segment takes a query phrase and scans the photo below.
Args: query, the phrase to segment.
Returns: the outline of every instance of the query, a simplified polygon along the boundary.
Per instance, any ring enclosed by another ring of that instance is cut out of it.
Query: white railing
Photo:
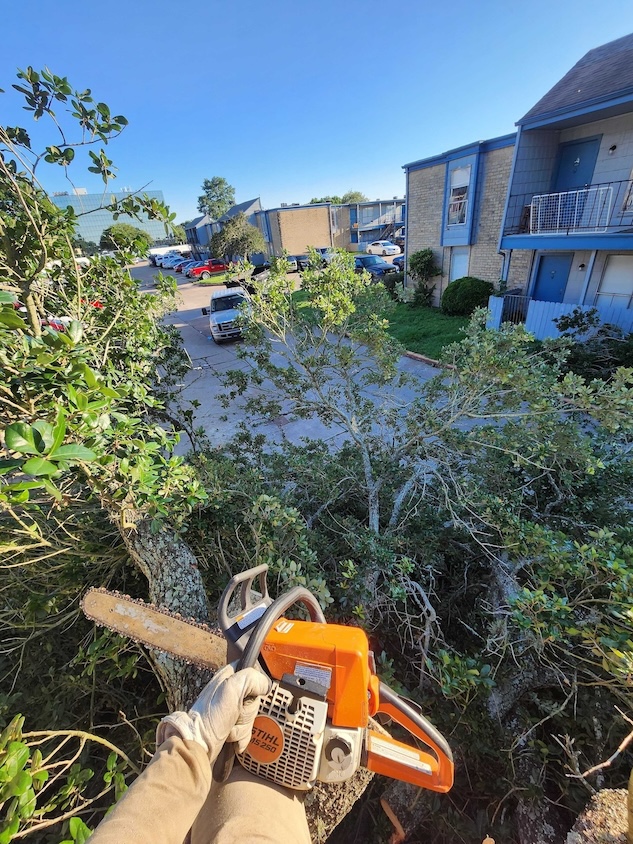
[[[503,322],[524,323],[526,329],[538,340],[559,336],[559,331],[553,320],[565,316],[569,316],[577,308],[583,311],[593,310],[590,306],[567,303],[557,303],[532,300],[522,296],[499,297],[491,296],[488,303],[489,313],[487,328],[499,328]],[[602,323],[613,324],[619,327],[626,333],[633,333],[633,309],[605,305],[599,301],[595,307]]]
[[[565,234],[597,232],[603,232],[607,230],[611,212],[613,191],[611,185],[601,185],[577,190],[533,196],[530,209],[530,234]]]

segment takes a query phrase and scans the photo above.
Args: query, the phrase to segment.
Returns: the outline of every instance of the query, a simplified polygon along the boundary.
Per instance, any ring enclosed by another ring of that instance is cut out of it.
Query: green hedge
[[[441,299],[441,310],[446,314],[456,316],[469,316],[478,307],[483,307],[487,306],[489,296],[494,292],[493,284],[478,278],[466,276],[450,283],[444,292]]]

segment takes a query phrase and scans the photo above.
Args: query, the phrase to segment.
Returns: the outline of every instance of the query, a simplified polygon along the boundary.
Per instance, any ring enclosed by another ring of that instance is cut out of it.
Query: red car
[[[188,270],[187,275],[191,278],[199,278],[204,279],[208,278],[213,274],[228,271],[228,265],[218,259],[210,259],[199,266],[194,266]]]

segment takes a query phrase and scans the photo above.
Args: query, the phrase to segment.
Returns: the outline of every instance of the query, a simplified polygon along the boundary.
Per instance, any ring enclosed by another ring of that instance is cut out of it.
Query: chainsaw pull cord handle
[[[256,665],[263,645],[270,631],[281,616],[296,603],[301,603],[307,608],[312,622],[326,623],[322,610],[316,598],[305,587],[296,587],[274,600],[267,608],[251,634],[238,663],[236,671]],[[235,754],[234,744],[230,743],[225,743],[221,750],[212,772],[215,780],[222,783],[227,780],[232,770]]]

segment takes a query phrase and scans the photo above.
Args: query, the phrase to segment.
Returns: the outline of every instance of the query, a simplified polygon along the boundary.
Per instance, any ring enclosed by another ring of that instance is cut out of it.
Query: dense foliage
[[[410,303],[415,307],[428,307],[432,304],[435,286],[430,283],[432,278],[441,274],[441,269],[436,262],[434,252],[430,247],[412,253],[409,258],[408,272],[415,283],[414,293]]]
[[[177,438],[170,422],[176,412],[172,388],[186,366],[177,335],[159,319],[175,305],[175,284],[159,280],[156,295],[143,295],[125,268],[134,252],[119,252],[117,258],[96,258],[85,268],[74,261],[75,219],[71,209],[61,210],[49,201],[34,172],[42,161],[67,168],[77,152],[88,146],[91,165],[107,185],[114,173],[103,148],[95,153],[89,147],[108,143],[127,123],[122,116],[111,118],[107,105],[94,102],[90,91],[74,91],[66,79],[30,68],[20,74],[18,89],[35,117],[50,117],[65,141],[37,154],[24,128],[0,128],[0,409],[2,448],[0,455],[0,530],[2,606],[0,612],[0,727],[7,727],[0,740],[0,837],[4,841],[29,835],[42,842],[59,841],[64,832],[84,841],[86,831],[76,812],[102,811],[124,786],[124,771],[139,770],[153,728],[152,715],[164,696],[154,672],[135,646],[101,632],[80,618],[76,599],[87,585],[114,584],[145,595],[151,586],[130,563],[125,543],[133,538],[130,526],[145,519],[158,536],[173,522],[169,513],[184,517],[206,497],[192,470],[172,454]],[[132,194],[108,209],[135,217],[142,212],[169,224],[170,214],[154,200]],[[73,124],[80,124],[79,139],[73,137]]]
[[[318,440],[299,446],[284,443],[273,453],[248,428],[221,471],[225,505],[203,514],[203,535],[214,535],[230,568],[237,563],[245,535],[261,536],[243,502],[256,494],[281,503],[295,528],[303,523],[307,546],[288,541],[287,522],[273,517],[276,528],[262,547],[282,582],[298,574],[312,584],[326,583],[330,615],[370,630],[383,676],[419,700],[450,739],[458,758],[456,787],[448,803],[424,794],[416,798],[417,820],[433,829],[435,841],[472,840],[493,831],[505,841],[535,841],[535,823],[563,834],[586,797],[587,785],[578,775],[610,754],[627,730],[616,708],[630,713],[630,684],[633,553],[629,523],[631,480],[630,441],[633,430],[633,372],[621,368],[607,384],[566,373],[566,348],[552,343],[537,348],[522,327],[506,326],[499,332],[486,331],[484,311],[474,315],[463,340],[444,355],[453,367],[424,384],[407,377],[397,366],[398,350],[384,333],[385,324],[373,315],[390,311],[381,287],[351,273],[345,256],[339,256],[326,270],[305,273],[303,301],[291,298],[282,262],[258,297],[256,323],[249,328],[249,344],[241,353],[255,365],[228,378],[234,395],[248,392],[250,412],[271,420],[283,413],[289,425],[317,417],[341,446],[335,449]],[[600,783],[625,781],[627,764],[602,772]],[[266,382],[265,394],[247,389]]]
[[[341,196],[337,195],[330,195],[319,198],[315,197],[311,199],[309,204],[319,204],[323,203],[340,204],[347,204],[365,202],[369,199],[360,191],[350,190]]]
[[[474,312],[476,308],[486,307],[490,296],[494,290],[493,284],[478,278],[466,276],[450,283],[442,295],[441,302],[441,308],[444,313],[451,315],[468,316]]]
[[[568,343],[568,354],[566,360],[566,366],[569,370],[585,377],[607,379],[611,378],[620,366],[633,367],[633,334],[625,332],[616,325],[602,322],[596,309],[584,310],[577,307],[570,315],[558,318],[555,322],[562,336]]]
[[[244,213],[239,213],[225,222],[220,232],[213,233],[211,243],[211,250],[214,257],[231,261],[236,259],[247,258],[254,253],[265,251],[265,240],[259,229],[249,223]]]

